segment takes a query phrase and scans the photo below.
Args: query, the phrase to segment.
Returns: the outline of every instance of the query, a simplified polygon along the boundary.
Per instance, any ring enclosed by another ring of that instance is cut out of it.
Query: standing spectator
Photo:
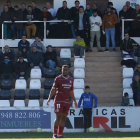
[[[100,39],[101,35],[100,30],[100,26],[102,25],[102,21],[101,17],[97,15],[97,10],[93,10],[93,14],[89,19],[91,28],[90,29],[90,39],[91,37],[90,42],[90,50],[92,51],[93,46],[95,37],[96,35],[96,39],[99,53],[100,52],[102,52],[101,47]]]
[[[86,47],[89,46],[87,35],[87,34],[89,27],[89,18],[87,14],[85,13],[84,12],[84,8],[85,7],[81,6],[79,8],[79,13],[77,14],[76,15],[74,20],[74,24],[76,25],[74,25],[77,37],[78,36],[82,36],[80,37],[84,38],[85,44],[86,42]],[[88,50],[87,48],[86,52]]]
[[[137,64],[137,66],[135,70],[133,75],[133,79],[131,80],[134,80],[135,76],[139,76],[140,78],[140,64]]]
[[[8,55],[8,60],[12,62],[13,64],[15,60],[15,55],[14,50],[10,49],[8,45],[6,45],[3,49],[1,55],[1,60],[4,61],[5,54],[7,57]]]
[[[6,4],[3,8],[3,12],[1,13],[1,17],[3,21],[11,21],[11,13],[7,5]],[[4,24],[4,39],[10,39],[11,37],[11,25],[9,22],[8,24]]]
[[[75,18],[75,15],[79,13],[79,8],[80,2],[77,0],[75,2],[75,6],[70,9],[71,11],[72,20],[76,19]],[[74,28],[75,30],[74,26],[74,22],[71,23],[71,28],[73,36],[74,37],[76,37],[76,34]]]
[[[29,41],[26,40],[26,36],[23,35],[22,38],[23,39],[18,42],[18,55],[21,56],[21,55],[25,58],[27,58],[29,54],[30,50],[30,45]]]
[[[90,87],[88,86],[85,87],[85,92],[82,94],[78,103],[78,109],[81,105],[82,100],[83,102],[83,108],[84,122],[84,132],[87,132],[87,128],[91,127],[91,123],[92,113],[93,103],[93,99],[95,99],[95,103],[94,108],[97,108],[98,100],[98,99],[94,94],[90,92]]]
[[[113,3],[112,2],[108,2],[108,7],[110,7],[113,13],[114,13],[118,16],[116,8],[113,7]]]
[[[22,38],[23,28],[23,24],[21,23],[15,23],[11,25],[12,34],[12,38],[13,40],[17,38],[17,39],[21,39]],[[11,18],[13,22],[16,21],[23,21],[23,15],[22,11],[20,11],[18,6],[16,5],[14,8],[14,12],[13,10]],[[16,32],[17,30],[17,34],[16,36]]]
[[[101,17],[101,20],[103,18],[102,14],[97,8],[97,4],[94,3],[93,6],[93,10],[97,10],[97,15]]]
[[[73,44],[74,48],[74,52],[75,56],[80,56],[80,58],[82,58],[84,54],[85,47],[85,43],[82,39],[81,41],[81,37],[79,36],[77,36],[77,38],[75,42]]]
[[[125,95],[122,97],[122,101],[121,106],[129,106],[130,105],[129,96],[127,92],[123,94]]]
[[[47,2],[46,5],[47,10],[50,12],[53,17],[54,19],[56,15],[56,12],[54,8],[51,8],[51,6],[50,2]]]
[[[47,48],[47,50],[44,56],[46,66],[50,68],[50,69],[54,69],[57,64],[57,55],[56,51],[53,50],[51,45],[50,44]]]
[[[134,80],[131,85],[133,93],[133,97],[135,105],[136,107],[138,103],[137,98],[137,92],[140,91],[140,79],[138,75],[135,75]]]
[[[130,5],[130,1],[126,1],[126,5],[129,13],[130,16],[133,10],[134,10]]]
[[[28,78],[28,63],[24,61],[24,60],[23,56],[19,56],[19,60],[20,61],[16,62],[15,66],[16,78],[17,79],[21,78],[19,77],[24,77],[25,80],[29,79]]]
[[[9,0],[6,2],[6,4],[8,7],[10,12],[12,13],[14,10],[14,9],[11,5],[11,1]]]
[[[59,36],[57,37],[64,38],[71,38],[72,37],[70,21],[71,19],[71,12],[69,8],[67,8],[67,2],[65,1],[63,1],[63,6],[62,7],[58,9],[56,16],[57,19],[63,21],[60,23],[58,23],[58,30]],[[64,20],[69,20],[68,23],[64,22]]]
[[[34,21],[35,19],[35,15],[33,15],[32,8],[31,6],[28,6],[26,16],[25,14],[24,20],[28,21],[25,26],[26,31],[27,35],[27,39],[30,39],[31,37],[31,30],[32,32],[32,38],[35,38],[36,31],[37,29],[36,25],[32,22],[29,21]]]
[[[41,70],[43,76],[44,71],[43,64],[44,59],[42,53],[41,53],[37,51],[37,47],[34,46],[32,49],[32,51],[29,56],[28,61],[30,64],[31,69],[35,67],[33,66],[39,66]]]
[[[122,41],[120,47],[121,52],[122,50],[122,55],[123,59],[125,56],[123,52],[124,51],[128,53],[129,53],[129,54],[133,59],[134,55],[134,51],[133,50],[134,46],[138,45],[137,44],[134,40],[129,37],[129,33],[125,33],[125,37]]]
[[[113,49],[113,51],[117,51],[115,49],[115,44],[116,46],[115,41],[115,26],[118,22],[118,19],[116,14],[112,13],[110,6],[109,8],[108,6],[107,11],[103,18],[103,22],[102,26],[103,34],[107,35],[106,36],[106,48],[105,52],[109,52],[110,37],[111,36],[112,45]]]
[[[31,44],[31,49],[32,51],[34,46],[35,47],[37,48],[37,52],[45,53],[46,51],[45,47],[44,46],[39,39],[39,37],[35,37],[35,40],[33,44]]]
[[[8,56],[6,55],[4,55],[4,61],[1,63],[0,68],[1,76],[1,80],[7,79],[12,80],[13,78],[14,66],[12,62],[10,61]]]
[[[93,8],[92,10],[89,4],[86,5],[85,13],[87,13],[89,17],[92,16],[93,12]]]
[[[23,13],[23,18],[25,16],[27,12],[26,5],[27,4],[23,3],[21,5],[20,11],[24,12]]]

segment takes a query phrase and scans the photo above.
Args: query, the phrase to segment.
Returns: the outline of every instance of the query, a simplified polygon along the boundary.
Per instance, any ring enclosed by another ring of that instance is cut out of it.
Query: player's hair
[[[85,89],[90,89],[90,87],[89,86],[85,86]]]
[[[68,65],[64,65],[63,64],[62,69],[66,67],[66,68],[70,68],[69,67]]]
[[[66,2],[67,4],[67,1],[63,1],[63,3]]]
[[[124,94],[125,98],[127,96],[129,96],[127,92],[125,92]]]
[[[79,9],[81,8],[85,9],[84,8],[83,6],[80,6]]]
[[[113,6],[113,3],[112,2],[108,2],[108,6],[111,5]]]
[[[77,3],[81,3],[77,0],[75,2],[75,3],[79,2]]]

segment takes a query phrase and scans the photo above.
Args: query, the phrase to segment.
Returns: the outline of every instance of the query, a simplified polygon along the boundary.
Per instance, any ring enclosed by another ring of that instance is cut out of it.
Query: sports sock
[[[58,127],[59,126],[54,126],[53,130],[53,134],[56,135],[57,135]]]
[[[64,126],[58,126],[58,136],[62,136],[63,130],[64,130]]]

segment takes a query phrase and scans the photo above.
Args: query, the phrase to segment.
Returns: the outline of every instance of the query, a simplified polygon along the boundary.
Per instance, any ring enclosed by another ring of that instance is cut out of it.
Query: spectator
[[[93,6],[93,10],[97,10],[97,15],[101,17],[101,20],[103,18],[102,14],[97,8],[97,4],[94,3]]]
[[[76,25],[74,25],[77,37],[78,36],[82,36],[80,37],[84,38],[85,44],[86,42],[86,47],[89,45],[87,37],[87,33],[89,28],[89,18],[87,14],[85,13],[84,12],[84,8],[85,7],[81,6],[79,8],[79,13],[77,14],[76,15],[74,20],[74,24]],[[88,49],[85,50],[88,51]]]
[[[23,58],[27,58],[27,56],[29,56],[30,49],[30,45],[29,41],[26,40],[26,36],[23,35],[22,38],[23,39],[18,42],[18,55],[21,56],[22,54]]]
[[[56,51],[53,50],[51,45],[50,44],[47,48],[47,50],[44,56],[46,66],[50,68],[50,69],[54,69],[57,64],[58,66],[57,61],[57,55]]]
[[[80,56],[81,59],[84,54],[85,46],[85,42],[81,40],[81,37],[79,36],[77,36],[77,38],[75,42],[73,43],[74,49],[74,53],[76,56]]]
[[[127,10],[128,10],[130,16],[133,10],[134,10],[130,5],[130,1],[126,1]]]
[[[122,101],[121,106],[129,106],[130,105],[129,96],[127,92],[123,94],[125,95],[122,97]]]
[[[134,81],[134,78],[136,75],[140,77],[140,64],[137,64],[137,67],[135,71],[134,70],[133,79]]]
[[[10,61],[8,56],[6,55],[4,55],[4,60],[1,64],[0,68],[1,74],[1,80],[7,79],[12,80],[13,78],[14,67],[13,63],[10,62],[12,61]]]
[[[88,86],[85,87],[85,92],[82,94],[78,103],[78,108],[80,108],[82,100],[83,102],[83,108],[84,122],[84,132],[87,132],[87,128],[91,127],[91,124],[92,120],[91,122],[92,115],[93,101],[93,99],[95,99],[95,103],[94,108],[97,108],[98,100],[98,99],[94,94],[90,92],[90,87]]]
[[[28,63],[24,61],[24,59],[22,55],[20,57],[19,55],[19,60],[20,61],[16,62],[15,66],[16,78],[17,79],[21,78],[19,77],[24,77],[25,80],[29,79],[28,78]]]
[[[2,59],[1,57],[1,60],[4,61],[4,57],[5,55],[8,56],[8,60],[14,63],[15,59],[15,55],[14,50],[10,49],[8,45],[6,45],[3,49],[1,55]]]
[[[118,16],[116,8],[113,7],[113,3],[112,2],[108,2],[108,7],[110,7],[113,13],[114,13]]]
[[[101,17],[97,15],[97,10],[93,10],[93,14],[89,19],[91,28],[90,29],[90,39],[91,37],[90,44],[90,50],[92,51],[93,46],[95,37],[96,35],[96,39],[99,53],[100,52],[102,52],[101,47],[100,39],[101,35],[100,30],[100,26],[102,25],[102,21]]]
[[[131,85],[133,93],[133,98],[135,105],[136,107],[138,103],[137,98],[137,92],[140,91],[140,79],[138,75],[135,75],[134,80]]]
[[[1,17],[3,21],[11,21],[11,13],[7,5],[5,5],[3,9],[3,12],[1,13]],[[11,37],[11,24],[7,23],[8,24],[4,24],[4,39],[10,39]]]
[[[113,51],[117,51],[115,49],[115,26],[118,22],[118,19],[116,14],[112,13],[110,6],[109,8],[108,6],[107,11],[103,18],[103,22],[102,26],[103,34],[107,35],[106,36],[106,48],[105,52],[109,52],[110,37],[111,36],[112,45],[113,49]]]
[[[70,9],[71,11],[72,20],[76,19],[75,18],[75,15],[79,13],[79,8],[80,2],[77,0],[75,2],[75,6]],[[74,22],[71,23],[71,28],[74,39],[76,36],[76,34],[74,28]]]
[[[134,40],[129,37],[129,33],[125,33],[125,37],[122,41],[120,47],[121,52],[122,50],[122,56],[124,59],[125,55],[123,52],[124,51],[128,53],[129,53],[129,55],[133,58],[134,57],[134,53],[133,49],[136,44],[137,46],[137,44]]]
[[[14,39],[12,40],[17,39],[15,38],[20,39],[22,38],[23,28],[23,24],[21,23],[15,23],[11,25],[12,35],[12,39]],[[13,22],[16,21],[23,21],[23,15],[22,11],[20,11],[18,6],[17,5],[14,7],[14,11],[12,13],[11,18]],[[16,36],[16,29],[17,31],[17,37]]]
[[[39,37],[35,37],[35,40],[33,44],[31,44],[31,48],[33,51],[33,47],[36,47],[37,48],[37,52],[45,53],[46,51],[46,50],[43,44],[40,42]]]
[[[65,1],[63,1],[63,6],[62,7],[58,9],[56,16],[57,19],[63,21],[60,23],[58,23],[58,30],[59,36],[57,37],[64,38],[71,38],[72,36],[71,27],[70,23],[72,22],[70,22],[71,18],[71,12],[69,8],[67,8],[67,2]],[[64,20],[69,20],[68,23],[64,22]]]
[[[93,12],[93,8],[92,10],[89,4],[86,5],[85,13],[87,13],[89,17],[92,16]]]
[[[31,69],[35,67],[33,66],[39,66],[41,70],[42,74],[42,77],[44,72],[43,68],[44,70],[43,65],[43,61],[44,61],[42,53],[41,53],[37,51],[37,47],[35,45],[32,49],[32,51],[29,56],[28,61],[30,64]]]
[[[14,9],[11,5],[11,1],[9,0],[6,2],[7,7],[8,6],[10,12],[11,14],[14,10]]]
[[[0,17],[0,32],[1,34],[2,32],[2,28],[3,20],[1,16]],[[2,37],[2,35],[0,34],[0,40]]]
[[[21,5],[20,11],[24,12],[23,13],[23,16],[24,18],[27,12],[26,5],[27,4],[23,3]]]
[[[35,38],[37,28],[35,24],[32,22],[29,21],[34,21],[35,20],[35,16],[33,15],[32,8],[31,6],[28,6],[26,16],[25,14],[24,20],[28,21],[25,26],[26,31],[27,35],[27,39],[30,39],[31,37],[31,30],[32,32],[32,38]]]
[[[47,2],[46,4],[47,12],[48,10],[51,14],[54,19],[56,15],[56,12],[54,8],[51,8],[51,6],[50,2]]]

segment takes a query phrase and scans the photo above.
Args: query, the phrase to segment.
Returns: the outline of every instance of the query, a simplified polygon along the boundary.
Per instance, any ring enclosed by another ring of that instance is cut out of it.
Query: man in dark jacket
[[[8,56],[6,54],[4,57],[4,61],[2,62],[0,66],[1,76],[1,80],[7,79],[12,80],[13,78],[14,66],[12,62],[10,61]]]
[[[95,103],[94,108],[97,108],[98,100],[98,99],[94,94],[90,92],[90,87],[88,86],[85,87],[85,92],[82,94],[78,103],[78,108],[80,108],[82,100],[83,102],[83,108],[84,122],[84,132],[87,132],[87,128],[90,128],[91,126],[91,124],[92,120],[91,122],[92,115],[93,101],[93,99],[95,99]]]
[[[11,13],[7,5],[5,5],[3,9],[3,12],[1,13],[1,17],[3,21],[11,21]],[[11,24],[7,23],[9,24],[4,24],[4,39],[11,39]]]
[[[71,38],[72,37],[71,28],[70,22],[71,18],[71,12],[69,8],[67,8],[67,2],[65,1],[63,1],[63,6],[62,7],[58,9],[56,16],[57,19],[63,21],[60,23],[58,23],[58,32],[59,36],[57,37],[64,38]],[[68,23],[64,22],[64,20],[69,20]]]
[[[23,18],[25,16],[27,12],[26,5],[27,4],[23,3],[21,5],[20,11],[24,12],[23,13]]]
[[[134,9],[134,8],[131,7],[130,4],[131,6],[130,1],[126,1],[127,10],[128,10],[130,16],[131,14]]]
[[[10,12],[13,12],[14,10],[14,9],[11,5],[11,1],[9,0],[6,2],[6,4],[8,7]]]
[[[41,70],[43,76],[43,74],[44,70],[43,72],[44,67],[43,69],[43,62],[44,60],[42,54],[43,53],[37,52],[37,48],[34,46],[32,49],[32,51],[29,56],[28,61],[30,64],[31,69],[35,67],[33,66],[39,66]]]
[[[80,37],[84,38],[84,40],[86,44],[86,46],[89,46],[89,43],[87,38],[87,34],[89,27],[89,18],[87,14],[85,13],[84,12],[84,8],[85,7],[81,6],[79,8],[79,12],[80,13],[76,14],[74,21],[76,34],[78,36],[82,36]]]
[[[26,40],[26,36],[23,35],[22,38],[23,39],[18,42],[18,55],[21,56],[21,55],[25,58],[27,58],[29,54],[30,50],[30,45],[29,41]]]
[[[51,68],[49,69],[54,69],[57,64],[57,56],[56,51],[53,50],[51,45],[50,45],[46,48],[48,49],[44,56],[44,59],[47,67]]]
[[[15,59],[15,55],[14,50],[10,49],[8,45],[6,45],[3,49],[1,55],[1,60],[4,61],[4,56],[7,55],[9,60],[13,63],[14,63]]]
[[[28,79],[28,63],[24,61],[24,60],[23,56],[19,56],[19,60],[20,61],[16,62],[15,66],[16,78],[17,79],[19,79],[19,77],[24,77],[25,81],[26,80]]]
[[[12,34],[12,38],[13,40],[16,39],[16,35],[17,37],[17,39],[21,39],[23,31],[23,24],[21,23],[13,23],[11,26]],[[23,21],[23,15],[22,11],[20,11],[18,6],[17,5],[14,7],[14,11],[12,13],[11,18],[13,22],[16,21]],[[16,29],[17,30],[17,36],[16,34]]]

